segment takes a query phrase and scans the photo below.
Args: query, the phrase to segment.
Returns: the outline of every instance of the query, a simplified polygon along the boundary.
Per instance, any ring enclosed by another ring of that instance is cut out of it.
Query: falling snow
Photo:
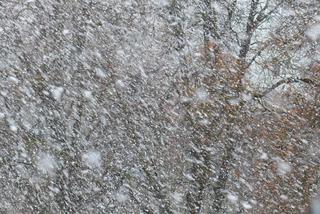
[[[82,157],[82,160],[87,166],[91,168],[95,168],[98,167],[98,169],[101,165],[101,154],[97,151],[88,151],[90,152],[86,152]]]
[[[320,24],[315,24],[311,26],[306,32],[307,37],[311,38],[310,39],[315,41],[319,39],[320,37]]]
[[[44,154],[38,154],[37,166],[38,170],[42,172],[42,173],[46,173],[50,175],[53,175],[55,170],[57,166],[57,164],[54,158],[54,157],[49,154],[42,153]]]
[[[51,91],[52,95],[55,100],[60,101],[63,93],[64,92],[64,88],[62,87],[60,87],[52,86]]]
[[[225,0],[221,1],[169,0],[73,0],[2,0],[0,4],[0,146],[0,213],[209,213],[220,214],[245,213],[306,213],[308,209],[319,213],[320,188],[320,111],[319,95],[320,91],[320,6],[318,0],[297,1],[281,0]]]

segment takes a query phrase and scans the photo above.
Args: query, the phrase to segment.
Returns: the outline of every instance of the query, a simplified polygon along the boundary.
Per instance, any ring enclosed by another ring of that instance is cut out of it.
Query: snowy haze
[[[0,191],[0,213],[177,213],[300,213],[319,209],[320,137],[320,6],[317,0],[300,1],[278,0],[128,0],[124,1],[114,0],[0,0]]]

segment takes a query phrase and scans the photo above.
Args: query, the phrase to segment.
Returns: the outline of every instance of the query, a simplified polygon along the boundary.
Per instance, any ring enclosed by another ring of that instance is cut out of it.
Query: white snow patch
[[[188,103],[192,101],[192,99],[188,97],[182,96],[181,98],[181,102],[184,103]]]
[[[62,31],[63,35],[66,35],[70,33],[70,30],[66,29],[65,29]]]
[[[147,79],[148,77],[143,67],[144,66],[139,65],[139,69],[142,77],[143,79]]]
[[[320,23],[316,24],[315,24],[310,27],[306,32],[307,33],[305,33],[308,38],[314,41],[318,40],[320,37]]]
[[[156,0],[154,1],[152,2],[160,7],[162,7],[168,5],[168,0]]]
[[[1,91],[0,94],[5,97],[6,96],[8,95],[8,91],[4,90],[6,91]]]
[[[265,160],[269,159],[268,158],[268,157],[267,153],[263,152],[261,152],[261,154],[260,159]]]
[[[191,174],[184,174],[184,175],[186,178],[187,179],[191,181],[195,180]]]
[[[107,77],[107,75],[105,71],[104,71],[100,68],[95,68],[95,72],[97,77],[102,78],[102,79]]]
[[[287,16],[294,16],[295,15],[295,11],[293,9],[289,8],[280,8],[279,11],[282,15],[286,17]]]
[[[228,191],[227,197],[230,202],[235,203],[238,201],[238,196],[236,194],[229,192]]]
[[[287,199],[288,201],[288,196],[286,195],[281,195],[280,198],[281,199],[286,201]]]
[[[48,187],[51,192],[55,193],[59,193],[61,191],[59,189],[55,187],[50,186]]]
[[[206,100],[208,97],[208,92],[203,88],[198,88],[195,93],[195,96],[197,100],[202,101]]]
[[[18,84],[19,82],[19,81],[16,77],[12,76],[11,76],[7,78],[8,81],[14,83],[14,84]]]
[[[56,160],[55,159],[52,155],[44,153],[41,153],[38,157],[37,167],[41,172],[46,173],[50,175],[53,175],[57,166]]]
[[[119,189],[119,190],[116,195],[116,200],[121,203],[122,203],[128,200],[129,198],[129,194],[127,188],[126,188],[123,186],[122,185]]]
[[[241,177],[240,176],[239,181],[244,184],[248,187],[251,192],[253,189],[252,185],[249,184],[246,180]]]
[[[18,128],[18,126],[15,120],[11,118],[7,118],[7,120],[10,130],[14,132],[17,132]]]
[[[241,99],[244,101],[248,102],[248,101],[252,100],[252,95],[249,93],[242,93],[241,95]]]
[[[48,96],[49,95],[51,94],[47,91],[45,90],[42,91],[43,94]]]
[[[1,112],[0,113],[0,119],[4,119],[5,118],[5,114]]]
[[[257,201],[253,199],[250,199],[250,202],[255,205],[257,204]]]
[[[209,125],[210,123],[211,122],[207,119],[203,119],[198,122],[202,125]]]
[[[312,211],[312,213],[317,214],[319,214],[320,212],[320,200],[319,199],[315,199],[312,201],[312,205],[311,205],[313,213]]]
[[[232,99],[229,99],[228,101],[230,105],[234,106],[238,106],[240,103],[240,99],[236,98]]]
[[[65,88],[61,87],[52,86],[50,91],[51,91],[52,96],[55,100],[60,101],[64,91],[64,89]]]
[[[182,202],[183,200],[183,194],[182,193],[174,192],[171,194],[171,197],[177,202]]]
[[[84,90],[83,93],[82,93],[85,98],[89,100],[93,100],[94,99],[93,96],[92,91],[86,90]]]
[[[25,127],[23,128],[27,128],[25,129],[29,131],[32,127],[31,122],[30,124],[27,120],[23,120],[22,123],[22,125]]]
[[[221,4],[217,3],[218,2],[213,2],[213,7],[216,12],[220,14],[221,13],[223,12],[223,8],[222,8]]]
[[[115,84],[117,88],[121,88],[125,87],[125,85],[123,81],[119,79],[117,80],[116,80]]]
[[[291,171],[292,168],[289,162],[287,162],[282,159],[278,157],[279,158],[275,158],[275,159],[277,162],[277,174],[281,176],[283,176]]]
[[[82,159],[89,168],[100,168],[101,164],[101,156],[100,152],[96,151],[90,151],[88,152],[84,154],[83,153]]]
[[[244,208],[247,209],[252,209],[252,207],[250,203],[246,201],[244,201],[241,203]]]

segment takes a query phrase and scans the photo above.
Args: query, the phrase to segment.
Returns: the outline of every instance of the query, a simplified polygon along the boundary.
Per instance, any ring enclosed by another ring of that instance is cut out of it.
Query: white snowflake
[[[52,155],[44,153],[42,153],[38,155],[38,157],[37,166],[38,170],[44,173],[51,175],[53,175],[57,167],[57,163],[55,159]]]
[[[198,88],[195,93],[195,96],[197,100],[201,101],[205,101],[208,97],[208,92],[203,88]]]
[[[276,160],[277,164],[277,174],[281,176],[283,176],[291,171],[292,167],[291,169],[291,164],[278,157],[277,158],[273,158]]]
[[[260,159],[263,160],[267,160],[268,158],[268,157],[267,153],[263,152],[261,152],[261,154]]]
[[[94,99],[93,96],[92,91],[86,90],[84,90],[82,94],[83,94],[84,98],[85,98],[89,100],[93,100]]]
[[[50,91],[51,91],[52,96],[55,100],[60,101],[64,91],[64,89],[65,88],[61,87],[52,86]]]
[[[236,194],[229,192],[228,191],[227,198],[228,198],[230,202],[235,203],[238,201],[238,196]]]
[[[18,126],[15,120],[11,118],[7,118],[7,121],[9,125],[10,130],[14,132],[17,132],[18,130]]]
[[[116,195],[116,200],[121,203],[126,202],[129,198],[129,193],[126,187],[122,186],[121,186],[118,191]]]
[[[306,36],[312,40],[315,41],[319,39],[320,37],[320,24],[315,24],[311,26],[306,32]]]
[[[102,79],[107,77],[107,75],[105,71],[100,68],[96,68],[95,70],[96,76]]]
[[[178,192],[175,192],[171,194],[172,198],[177,202],[182,202],[183,200],[183,194]]]
[[[100,152],[96,151],[88,151],[87,153],[83,154],[82,159],[89,168],[100,168],[101,164],[101,156]]]
[[[125,85],[123,81],[119,79],[117,80],[116,80],[115,84],[117,88],[120,88],[118,89],[125,87]]]
[[[248,202],[246,201],[244,201],[241,203],[244,208],[247,209],[252,209],[252,205]]]

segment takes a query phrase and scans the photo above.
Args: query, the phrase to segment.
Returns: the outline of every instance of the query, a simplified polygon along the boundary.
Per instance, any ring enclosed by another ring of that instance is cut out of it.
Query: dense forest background
[[[0,211],[6,213],[215,213],[302,213],[315,203],[319,192],[320,163],[320,0],[0,0]]]

